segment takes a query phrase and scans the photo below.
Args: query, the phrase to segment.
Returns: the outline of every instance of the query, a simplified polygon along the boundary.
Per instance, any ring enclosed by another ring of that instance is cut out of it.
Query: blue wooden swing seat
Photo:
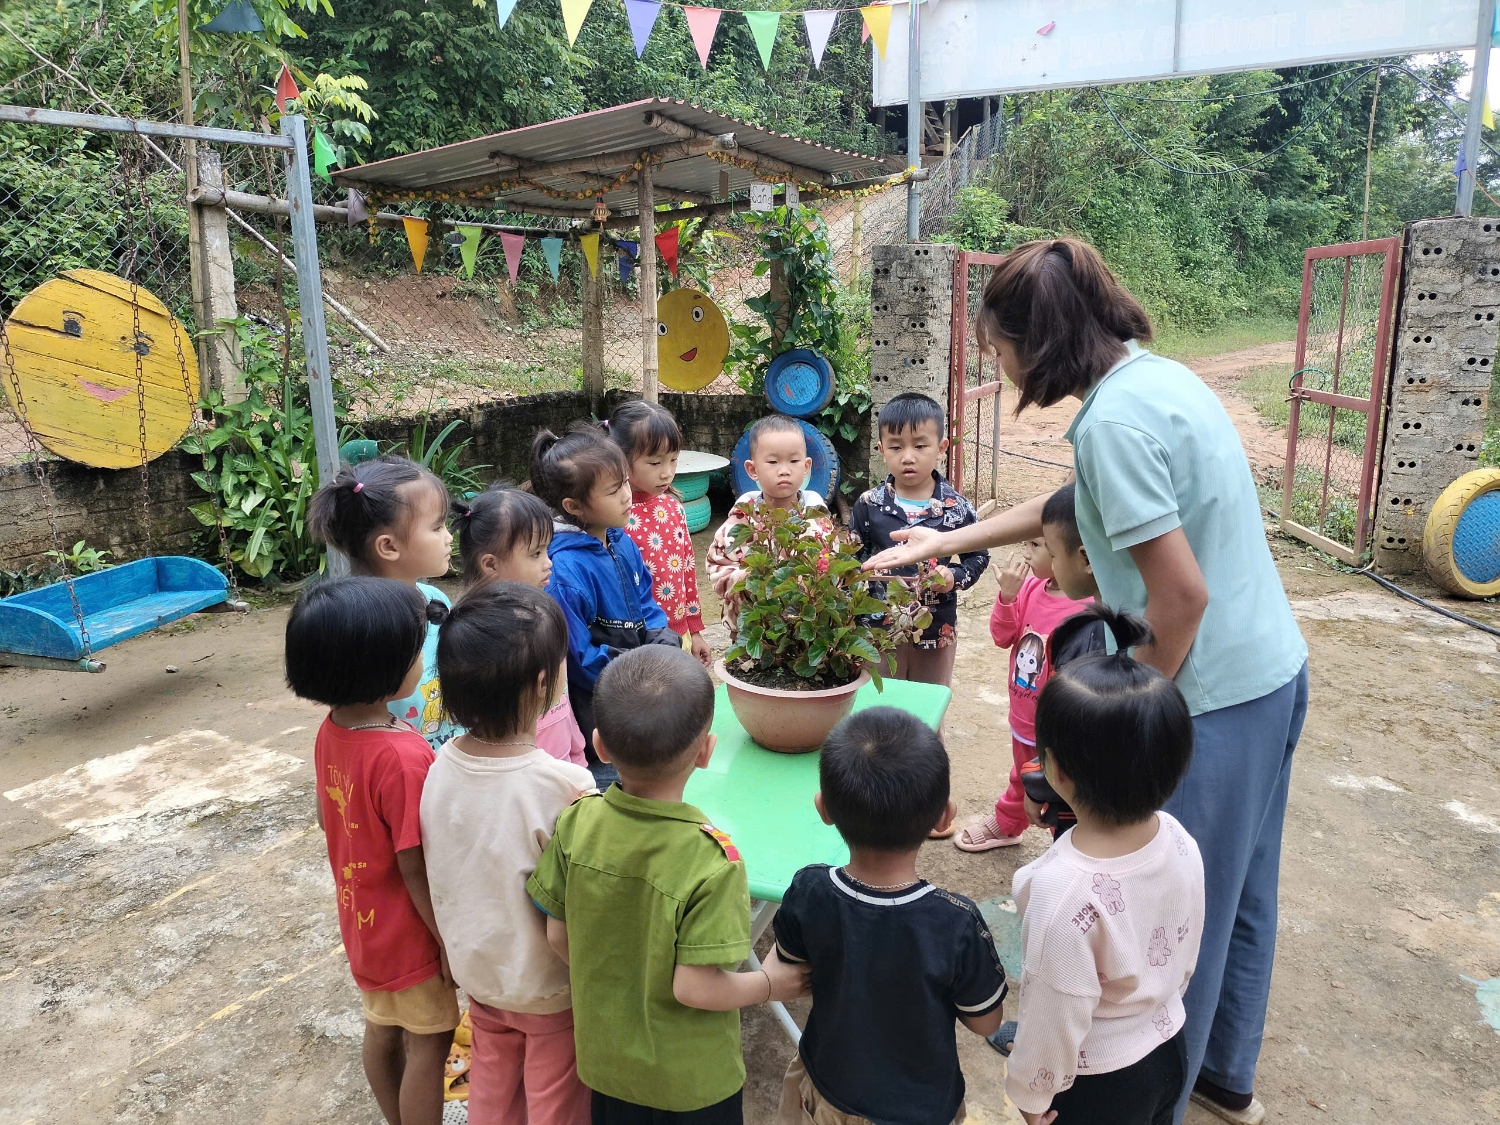
[[[195,557],[165,556],[145,558],[73,578],[72,582],[90,642],[86,650],[65,582],[59,582],[0,600],[0,664],[57,668],[69,666],[88,671],[103,671],[103,664],[90,659],[90,654],[228,600],[228,581],[220,571]]]

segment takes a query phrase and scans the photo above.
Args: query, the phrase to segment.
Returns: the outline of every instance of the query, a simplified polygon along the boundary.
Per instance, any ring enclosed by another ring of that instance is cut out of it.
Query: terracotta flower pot
[[[807,691],[766,688],[739,679],[728,671],[723,661],[715,662],[715,672],[725,684],[732,709],[741,725],[756,743],[767,749],[784,753],[803,753],[819,749],[832,729],[851,712],[855,695],[870,679],[869,671],[863,671],[855,681],[836,688]]]

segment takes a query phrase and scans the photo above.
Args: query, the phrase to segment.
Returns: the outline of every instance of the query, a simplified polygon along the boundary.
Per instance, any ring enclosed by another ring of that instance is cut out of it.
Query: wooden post
[[[640,305],[642,325],[643,371],[642,395],[645,401],[655,403],[658,397],[657,314],[657,284],[654,205],[651,162],[647,159],[642,165],[638,178],[638,204],[640,272]]]
[[[242,370],[239,343],[233,329],[223,329],[220,322],[235,319],[238,314],[235,287],[233,259],[227,213],[223,207],[196,205],[193,210],[200,236],[199,256],[201,288],[195,284],[202,297],[201,310],[197,312],[201,329],[219,329],[218,334],[203,340],[207,355],[207,384],[220,390],[226,402],[242,401],[248,394],[241,380]],[[206,144],[198,147],[198,176],[201,187],[223,190],[222,166],[219,153]]]
[[[207,304],[208,289],[200,226],[200,208],[190,204],[188,210],[190,293],[198,333],[214,327]],[[190,63],[188,0],[177,0],[180,93],[182,105],[182,124],[191,127],[195,122]],[[196,141],[187,138],[184,142],[182,162],[187,192],[191,195],[198,186],[198,163]],[[196,346],[201,386],[208,386],[212,379],[207,340],[200,335]]]
[[[779,261],[770,262],[768,295],[775,306],[772,339],[773,352],[779,353],[783,341],[790,326],[789,289],[786,278],[784,265]]]
[[[862,222],[864,205],[862,196],[857,196],[855,200],[852,225],[851,250],[851,260],[849,280],[849,288],[854,288],[857,284],[861,267],[862,241]]]
[[[588,399],[590,411],[597,416],[602,412],[605,383],[603,356],[603,285],[584,262],[582,270],[582,375],[583,389]]]

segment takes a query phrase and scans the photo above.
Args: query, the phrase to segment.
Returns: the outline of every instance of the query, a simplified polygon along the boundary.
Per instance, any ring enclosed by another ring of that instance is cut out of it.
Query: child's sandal
[[[1011,1055],[1018,1025],[1016,1021],[1006,1021],[995,1031],[986,1040],[994,1049],[1007,1058]]]
[[[976,853],[1020,844],[1023,837],[1004,835],[995,818],[992,816],[981,821],[976,822],[964,828],[954,841],[956,847],[964,852]]]

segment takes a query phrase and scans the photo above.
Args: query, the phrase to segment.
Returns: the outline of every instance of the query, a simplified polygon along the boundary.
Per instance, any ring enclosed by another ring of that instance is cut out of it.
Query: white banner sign
[[[938,7],[929,4],[921,13],[921,98],[926,102],[1039,89],[1147,80],[1185,75],[1273,68],[1312,63],[1471,48],[1477,40],[1478,0],[946,0]],[[907,99],[908,5],[894,4],[885,60],[874,54],[873,99],[875,105],[904,105]]]
[[[775,187],[772,183],[752,182],[750,186],[749,195],[750,209],[755,212],[770,212],[774,206],[774,199]]]

